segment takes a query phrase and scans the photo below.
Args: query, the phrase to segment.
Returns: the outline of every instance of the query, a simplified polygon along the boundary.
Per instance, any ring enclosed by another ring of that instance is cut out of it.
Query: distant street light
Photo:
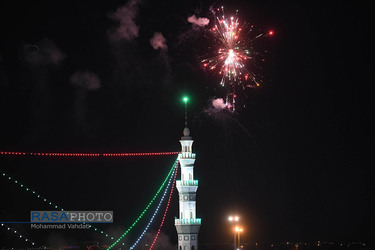
[[[229,222],[234,223],[235,223],[234,230],[234,250],[238,249],[236,247],[236,230],[235,230],[237,227],[237,222],[239,221],[239,217],[237,216],[229,216],[228,219]]]
[[[229,216],[228,219],[231,223],[233,221],[238,222],[239,221],[239,217],[237,216]]]
[[[235,232],[239,233],[238,234],[238,249],[239,249],[243,248],[241,247],[240,238],[240,233],[243,232],[243,228],[237,227],[235,227]]]

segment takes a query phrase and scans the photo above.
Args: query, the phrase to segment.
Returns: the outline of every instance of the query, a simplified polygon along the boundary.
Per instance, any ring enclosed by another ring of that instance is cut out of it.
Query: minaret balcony
[[[196,155],[195,153],[185,152],[181,152],[179,155],[179,159],[195,159]]]
[[[180,194],[181,193],[195,193],[197,191],[198,187],[198,180],[179,180],[177,181],[176,182],[176,186]]]
[[[177,186],[198,186],[198,180],[177,180],[176,185]]]
[[[197,218],[193,219],[175,219],[175,225],[200,225],[201,223],[201,218]]]

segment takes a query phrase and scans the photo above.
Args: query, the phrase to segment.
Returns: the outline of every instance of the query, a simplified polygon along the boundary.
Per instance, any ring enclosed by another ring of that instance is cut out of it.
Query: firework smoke
[[[228,107],[227,104],[225,104],[222,98],[216,98],[218,99],[214,99],[212,102],[212,105],[215,109],[219,111],[227,108]]]
[[[79,128],[85,130],[87,127],[87,118],[88,96],[88,91],[95,90],[100,88],[100,78],[94,73],[87,71],[78,71],[70,77],[70,81],[76,88],[75,92],[74,109],[74,113],[75,121]]]
[[[166,42],[166,40],[162,34],[163,33],[158,32],[154,32],[154,36],[150,39],[150,43],[152,47],[156,50],[160,48],[162,50],[167,50],[168,48]]]
[[[163,35],[159,32],[154,32],[154,36],[150,39],[150,43],[152,47],[156,50],[160,49],[159,58],[159,60],[163,63],[160,65],[164,66],[165,74],[163,77],[164,78],[162,82],[166,84],[170,83],[171,73],[171,68],[167,51],[168,50],[167,41]]]
[[[135,22],[135,18],[138,12],[138,6],[140,2],[139,0],[130,0],[126,5],[118,8],[115,12],[110,14],[109,18],[119,23],[118,27],[114,30],[109,33],[111,41],[119,41],[121,40],[130,41],[138,37],[139,29]]]
[[[65,55],[56,45],[52,40],[48,39],[44,39],[39,43],[37,45],[31,44],[24,45],[23,48],[24,60],[31,65],[38,65],[43,64],[54,65],[58,65],[64,60],[66,56]]]
[[[45,38],[35,44],[25,44],[19,47],[19,55],[27,67],[28,69],[23,76],[30,87],[30,102],[27,104],[30,111],[31,123],[30,127],[34,134],[30,138],[31,141],[34,136],[36,137],[40,136],[49,129],[48,116],[52,111],[52,106],[53,100],[51,96],[51,91],[56,83],[56,77],[62,63],[66,56],[58,47],[55,42],[47,38]]]
[[[200,26],[200,27],[208,25],[210,21],[208,18],[204,18],[200,17],[198,18],[194,15],[193,15],[187,18],[187,20],[188,22],[193,24],[194,25]]]
[[[70,77],[70,82],[75,86],[80,87],[84,89],[91,90],[95,90],[99,88],[100,88],[101,84],[100,79],[96,74],[88,71],[78,71]]]

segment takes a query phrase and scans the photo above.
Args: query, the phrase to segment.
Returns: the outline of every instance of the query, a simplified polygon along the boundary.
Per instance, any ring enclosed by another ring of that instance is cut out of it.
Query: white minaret
[[[198,180],[194,180],[194,169],[195,155],[192,151],[192,147],[193,141],[191,136],[190,138],[190,131],[186,126],[183,132],[183,136],[180,141],[182,148],[181,152],[178,157],[181,169],[181,180],[177,180],[176,184],[179,194],[179,218],[174,220],[178,235],[178,250],[198,250],[198,235],[201,223],[201,219],[196,217],[196,193],[198,186]]]

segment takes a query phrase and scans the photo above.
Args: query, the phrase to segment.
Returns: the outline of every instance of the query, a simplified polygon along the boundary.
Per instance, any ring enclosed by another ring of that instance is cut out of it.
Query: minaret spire
[[[187,107],[188,97],[185,96],[183,99],[185,106],[185,128],[187,128],[188,121],[187,118]]]

